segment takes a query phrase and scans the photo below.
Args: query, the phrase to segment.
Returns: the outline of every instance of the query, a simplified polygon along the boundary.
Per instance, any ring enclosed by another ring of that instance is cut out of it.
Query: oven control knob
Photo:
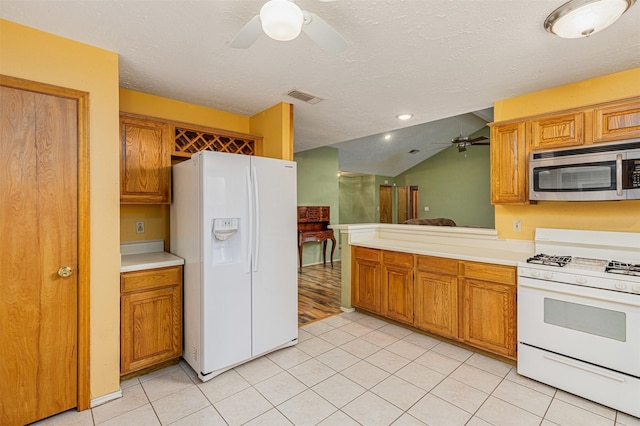
[[[550,272],[546,272],[543,274],[543,278],[547,280],[551,280],[553,278],[553,274]]]
[[[535,270],[532,270],[530,274],[532,277],[537,278],[540,276],[540,272]]]
[[[640,285],[636,284],[637,285],[633,285],[632,290],[632,291],[636,293],[640,293]]]
[[[627,286],[626,283],[620,282],[615,282],[615,288],[618,290],[626,290]],[[638,291],[640,291],[640,287],[639,286]]]
[[[577,277],[576,278],[576,283],[581,284],[585,284],[587,283],[587,279],[585,277],[579,276]]]

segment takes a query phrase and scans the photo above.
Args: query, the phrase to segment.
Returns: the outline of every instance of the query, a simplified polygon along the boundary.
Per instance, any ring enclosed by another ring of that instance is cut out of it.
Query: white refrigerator
[[[204,151],[172,167],[173,198],[170,210],[171,252],[185,259],[184,272],[184,358],[204,382],[237,365],[272,351],[296,344],[298,336],[297,309],[297,261],[296,166],[294,162],[260,157]]]

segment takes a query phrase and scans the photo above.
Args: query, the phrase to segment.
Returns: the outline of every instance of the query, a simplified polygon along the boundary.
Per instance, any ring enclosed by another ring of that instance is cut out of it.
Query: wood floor
[[[298,271],[298,311],[299,325],[315,321],[342,312],[340,309],[341,301],[341,262],[334,262],[334,266],[320,264],[316,265],[305,266]]]

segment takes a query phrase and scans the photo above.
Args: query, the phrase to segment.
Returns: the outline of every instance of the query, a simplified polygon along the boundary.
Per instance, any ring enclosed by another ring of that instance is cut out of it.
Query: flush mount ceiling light
[[[550,14],[544,22],[544,26],[546,30],[563,38],[574,38],[587,37],[606,28],[612,24],[634,4],[636,0],[572,0],[563,5]]]
[[[270,0],[262,6],[259,16],[264,33],[273,39],[281,41],[287,41],[295,39],[300,33],[304,19],[302,10],[294,3],[288,0]]]
[[[396,116],[397,119],[405,121],[406,120],[408,120],[413,117],[413,114],[407,113],[403,113],[405,114],[400,114]]]

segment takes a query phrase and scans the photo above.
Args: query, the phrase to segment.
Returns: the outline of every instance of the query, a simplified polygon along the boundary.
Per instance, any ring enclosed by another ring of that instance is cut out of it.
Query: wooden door
[[[410,210],[409,203],[409,186],[403,186],[401,187],[397,187],[397,223],[401,224],[405,221],[410,218],[409,215]]]
[[[0,254],[0,356],[0,424],[11,425],[30,423],[77,406],[78,390],[78,310],[77,248],[78,100],[0,86],[0,230],[3,245]],[[57,271],[64,266],[70,267],[71,275],[63,278]]]
[[[393,206],[392,197],[393,199],[392,191],[393,187],[390,185],[380,185],[379,192],[379,209],[380,223],[393,223]]]

